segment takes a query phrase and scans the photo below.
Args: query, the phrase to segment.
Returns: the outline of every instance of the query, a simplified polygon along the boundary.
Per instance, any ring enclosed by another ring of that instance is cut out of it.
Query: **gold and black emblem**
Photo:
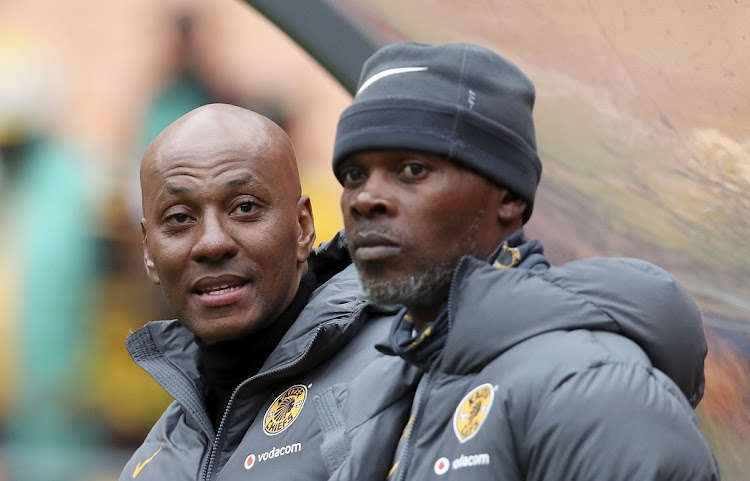
[[[510,247],[506,244],[502,244],[501,250],[493,264],[494,267],[502,269],[515,267],[520,263],[521,259],[521,254],[520,250],[516,248]]]
[[[474,437],[486,418],[491,407],[494,396],[494,390],[492,384],[484,384],[475,388],[464,397],[459,404],[455,412],[453,423],[454,431],[459,441],[463,443]]]
[[[264,417],[264,432],[268,435],[276,435],[280,433],[290,426],[296,419],[304,405],[307,395],[307,388],[303,385],[294,385],[286,390],[276,398],[268,409]]]

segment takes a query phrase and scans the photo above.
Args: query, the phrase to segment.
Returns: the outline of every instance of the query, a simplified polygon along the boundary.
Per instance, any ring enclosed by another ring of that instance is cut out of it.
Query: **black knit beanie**
[[[365,62],[353,104],[342,113],[338,125],[333,158],[333,169],[338,178],[340,163],[354,152],[366,150],[402,149],[423,151],[447,158],[510,190],[527,202],[528,206],[522,218],[525,223],[531,215],[535,192],[541,176],[542,166],[537,154],[532,112],[535,96],[534,85],[516,66],[497,54],[481,46],[459,43],[429,45],[410,42],[399,42],[380,49]]]

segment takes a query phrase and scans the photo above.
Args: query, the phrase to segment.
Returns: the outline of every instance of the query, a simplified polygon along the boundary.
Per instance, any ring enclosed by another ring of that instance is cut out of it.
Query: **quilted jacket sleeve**
[[[613,362],[586,369],[566,379],[541,401],[520,447],[527,481],[719,481],[718,467],[710,448],[700,433],[692,408],[671,380],[658,370],[641,365]]]

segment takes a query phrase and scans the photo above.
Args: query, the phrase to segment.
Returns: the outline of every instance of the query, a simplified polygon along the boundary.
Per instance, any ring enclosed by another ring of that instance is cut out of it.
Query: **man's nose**
[[[238,253],[238,246],[228,229],[229,217],[223,218],[219,215],[213,214],[205,214],[201,220],[199,236],[191,251],[193,259],[198,262],[216,262],[233,257]]]
[[[384,176],[380,175],[371,175],[364,184],[359,187],[356,191],[351,193],[349,209],[351,215],[357,218],[361,217],[368,218],[379,216],[391,216],[395,214],[397,204],[392,187]]]

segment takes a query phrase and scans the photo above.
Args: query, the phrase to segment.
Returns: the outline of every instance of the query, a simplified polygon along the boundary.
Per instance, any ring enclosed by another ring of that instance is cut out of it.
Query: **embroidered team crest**
[[[296,419],[303,407],[307,396],[307,388],[303,385],[294,385],[286,390],[276,398],[268,409],[264,417],[264,432],[268,435],[274,436],[280,433],[290,426]]]
[[[453,422],[454,431],[459,441],[463,443],[474,437],[486,418],[487,414],[491,407],[494,397],[494,390],[491,384],[486,383],[475,388],[464,397],[461,401],[455,412]]]
[[[508,247],[507,244],[503,244],[501,250],[493,264],[493,266],[500,269],[511,268],[516,266],[520,263],[522,255],[518,248]]]

